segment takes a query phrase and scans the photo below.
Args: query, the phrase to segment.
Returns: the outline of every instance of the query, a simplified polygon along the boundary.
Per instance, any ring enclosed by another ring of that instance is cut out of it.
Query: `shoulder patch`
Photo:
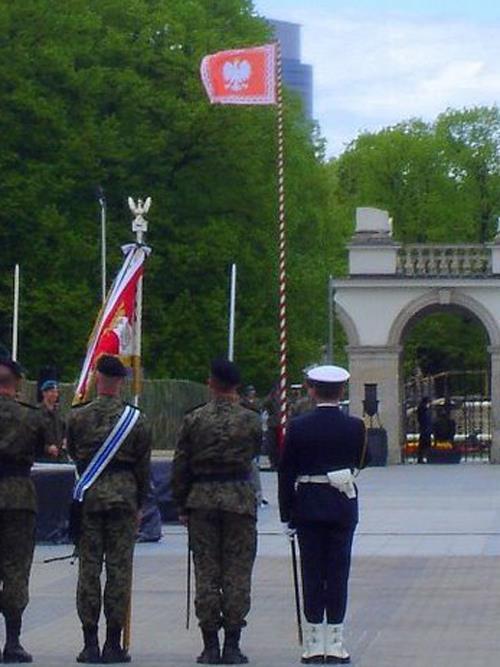
[[[200,404],[192,408],[191,408],[184,413],[184,416],[186,416],[207,405],[209,403],[207,402]]]

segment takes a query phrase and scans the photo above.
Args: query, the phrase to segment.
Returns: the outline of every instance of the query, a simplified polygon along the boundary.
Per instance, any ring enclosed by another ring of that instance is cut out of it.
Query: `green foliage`
[[[247,379],[266,388],[277,376],[277,306],[275,112],[269,108],[210,107],[198,78],[201,56],[220,49],[262,43],[270,38],[268,28],[247,0],[60,0],[0,0],[0,199],[0,341],[10,339],[10,271],[17,260],[22,269],[21,359],[33,375],[41,364],[56,362],[66,379],[75,378],[99,304],[99,227],[95,188],[101,184],[107,194],[109,229],[109,271],[114,274],[120,263],[120,244],[131,239],[125,197],[151,195],[154,203],[150,213],[151,229],[148,239],[154,250],[148,265],[145,286],[144,359],[148,376],[204,379],[209,358],[226,349],[228,266],[236,261],[239,271],[236,353]],[[287,187],[290,236],[290,336],[292,375],[318,355],[326,330],[325,292],[330,263],[339,257],[348,226],[334,220],[330,178],[323,163],[317,129],[306,124],[296,98],[286,96]]]
[[[373,206],[388,210],[393,217],[395,238],[405,243],[433,243],[482,242],[492,239],[496,230],[496,220],[500,212],[500,110],[496,107],[448,110],[431,123],[415,119],[385,129],[377,133],[362,133],[340,157],[329,164],[334,193],[335,208],[344,226],[353,221],[356,206]],[[447,368],[486,368],[486,336],[480,325],[467,318],[443,314],[423,321],[416,325],[407,342],[406,371],[410,372],[417,365],[424,366],[429,373]]]

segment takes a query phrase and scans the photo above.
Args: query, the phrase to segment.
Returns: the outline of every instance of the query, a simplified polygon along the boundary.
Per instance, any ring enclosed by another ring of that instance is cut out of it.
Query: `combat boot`
[[[3,653],[3,663],[31,663],[33,660],[32,656],[22,647],[19,640],[21,629],[21,617],[17,616],[13,617],[9,616],[5,618],[6,636],[6,642]]]
[[[325,647],[325,636],[323,624],[314,624],[310,623],[305,626],[304,641],[304,651],[302,655],[301,662],[304,664],[320,664],[324,663]]]
[[[125,663],[131,662],[131,657],[124,648],[122,648],[120,641],[121,640],[122,628],[118,626],[109,626],[108,624],[105,643],[102,652],[101,662],[106,664]]]
[[[83,628],[84,646],[82,650],[79,654],[76,659],[78,663],[97,664],[101,662],[101,655],[98,642],[98,630],[97,626],[84,626]]]
[[[227,665],[242,664],[248,663],[248,659],[241,651],[239,645],[241,633],[241,628],[225,628],[225,637],[222,655],[222,663]]]
[[[221,658],[219,638],[217,631],[210,631],[202,630],[202,634],[204,645],[203,651],[197,659],[197,663],[202,664],[221,664]]]
[[[343,624],[328,624],[326,630],[326,647],[325,651],[326,655],[326,662],[330,664],[346,664],[350,663],[350,657],[343,645]]]

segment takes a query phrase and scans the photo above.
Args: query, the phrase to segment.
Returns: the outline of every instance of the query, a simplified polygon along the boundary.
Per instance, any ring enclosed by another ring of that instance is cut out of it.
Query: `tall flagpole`
[[[278,234],[279,256],[279,331],[280,365],[279,393],[280,409],[280,420],[279,443],[281,449],[283,445],[286,432],[288,413],[288,401],[287,392],[288,374],[287,315],[287,251],[284,164],[284,121],[282,71],[282,59],[281,48],[279,41],[276,43],[277,69],[277,169],[278,203]]]
[[[106,239],[106,200],[104,191],[102,187],[98,186],[97,191],[97,195],[100,208],[101,238],[101,292],[102,304],[104,305],[107,293],[107,279],[106,262],[107,258]]]
[[[142,351],[142,320],[143,298],[143,277],[141,276],[138,281],[136,296],[136,307],[134,329],[134,337],[132,362],[133,378],[132,382],[133,398],[133,402],[136,408],[139,404],[142,386],[142,365],[141,361]],[[136,205],[133,199],[129,197],[128,201],[131,212],[136,216],[132,222],[132,230],[136,235],[136,244],[140,246],[144,245],[144,235],[148,230],[148,221],[142,216],[148,212],[151,205],[151,199],[149,196],[144,202],[140,198]],[[130,582],[130,593],[128,610],[123,632],[123,649],[128,652],[130,647],[131,639],[132,597],[132,579]]]
[[[12,332],[12,340],[11,355],[13,360],[16,361],[18,354],[18,341],[19,319],[19,302],[20,280],[20,269],[19,264],[16,264],[14,270],[13,299],[13,309]]]
[[[237,268],[236,264],[232,264],[231,268],[230,287],[229,314],[228,348],[228,357],[229,361],[234,361],[234,348],[235,326],[236,295],[237,272]]]

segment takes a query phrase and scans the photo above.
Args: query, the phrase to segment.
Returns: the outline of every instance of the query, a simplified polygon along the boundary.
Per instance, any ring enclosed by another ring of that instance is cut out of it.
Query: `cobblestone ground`
[[[348,618],[346,624],[348,646],[353,656],[353,664],[362,667],[489,667],[500,663],[500,467],[468,465],[444,467],[409,466],[366,471],[361,482],[363,512],[355,547]],[[178,667],[193,664],[201,646],[194,620],[190,631],[185,631],[185,535],[181,527],[166,527],[164,539],[157,545],[139,545],[136,553],[132,651],[135,665]],[[254,576],[254,603],[243,643],[255,667],[299,664],[300,650],[297,644],[288,544],[280,532],[276,511],[274,475],[263,474],[265,490],[272,504],[261,512],[259,556]],[[33,571],[31,604],[26,615],[25,645],[34,653],[37,665],[71,665],[80,646],[80,634],[74,606],[76,567],[66,563],[43,564],[43,558],[64,553],[65,547],[38,547]]]

